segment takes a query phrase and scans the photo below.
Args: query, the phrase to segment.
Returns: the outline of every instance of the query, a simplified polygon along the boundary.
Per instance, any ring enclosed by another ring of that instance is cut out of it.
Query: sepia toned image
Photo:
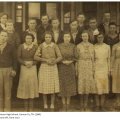
[[[0,2],[0,112],[99,112],[120,111],[120,2],[71,2],[73,1],[65,2],[21,2],[15,1],[17,2]]]

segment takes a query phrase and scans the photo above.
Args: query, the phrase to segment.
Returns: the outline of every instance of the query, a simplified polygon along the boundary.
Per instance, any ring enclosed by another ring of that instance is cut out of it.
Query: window
[[[23,7],[22,3],[16,3],[16,22],[21,23],[23,20]]]

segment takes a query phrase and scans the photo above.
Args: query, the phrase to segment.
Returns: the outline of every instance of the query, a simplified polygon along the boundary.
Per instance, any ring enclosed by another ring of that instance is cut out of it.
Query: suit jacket
[[[81,42],[82,42],[81,34],[78,30],[78,34],[77,32],[76,37],[74,41],[73,37],[71,32],[72,39],[71,37],[71,43],[75,44],[76,45],[80,43]]]
[[[59,30],[59,34],[58,39],[56,43],[57,44],[59,44],[63,42],[63,31],[61,30]],[[51,29],[51,31],[53,34],[54,36],[54,33]],[[54,37],[53,38],[53,42],[55,42]]]
[[[37,34],[38,44],[40,44],[44,42],[44,33],[47,31],[51,31],[51,25],[49,23],[48,26],[47,25],[46,30],[42,24],[39,26],[38,26],[37,30]]]

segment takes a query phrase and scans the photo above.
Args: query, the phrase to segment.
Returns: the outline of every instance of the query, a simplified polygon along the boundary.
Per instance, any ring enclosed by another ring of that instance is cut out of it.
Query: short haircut
[[[29,18],[28,22],[32,20],[35,20],[37,22],[36,18]]]
[[[79,15],[84,15],[84,16],[86,15],[82,12],[80,12],[77,14],[77,18]]]
[[[63,37],[65,34],[70,34],[71,37],[71,35],[70,31],[64,31],[63,33]]]
[[[110,15],[110,11],[105,11],[103,14],[109,13]]]
[[[0,18],[5,15],[7,16],[7,20],[8,18],[8,14],[3,12],[1,13],[0,14]]]
[[[89,23],[91,20],[96,20],[96,21],[98,20],[94,17],[93,17],[89,19]]]
[[[74,22],[78,22],[77,23],[79,22],[75,19],[71,21],[70,24]]]
[[[44,38],[45,40],[45,35],[48,34],[52,36],[52,41],[53,39],[53,35],[52,31],[46,31],[44,34]]]
[[[49,18],[48,14],[42,14],[41,17],[42,20],[42,17],[47,16],[48,18],[49,20]]]
[[[52,18],[51,21],[58,20],[59,22],[59,19],[57,18]]]
[[[99,34],[95,36],[98,37],[100,35],[106,36],[105,35],[103,32],[99,32]]]
[[[26,32],[28,33],[25,33],[23,37],[24,37],[24,41],[26,37],[27,36],[31,36],[32,38],[32,40],[33,42],[35,38],[33,34]]]

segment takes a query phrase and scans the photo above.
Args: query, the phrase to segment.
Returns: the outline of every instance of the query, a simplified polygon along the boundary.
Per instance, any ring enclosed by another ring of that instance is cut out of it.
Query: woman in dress
[[[55,43],[52,42],[53,36],[52,38],[52,33],[50,32],[45,32],[45,42],[42,43],[38,48],[34,57],[34,59],[40,62],[41,62],[41,64],[38,75],[39,81],[39,93],[42,93],[43,94],[44,108],[44,109],[48,109],[47,99],[47,95],[50,94],[51,96],[51,102],[50,109],[54,109],[55,93],[58,93],[59,91],[59,81],[58,72],[57,63],[62,60],[62,57],[60,51],[58,47]]]
[[[95,94],[96,92],[96,84],[93,78],[94,62],[94,48],[92,44],[88,42],[89,38],[88,32],[86,31],[85,31],[80,35],[82,35],[82,39],[83,41],[79,44],[77,46],[77,54],[78,60],[76,65],[76,69],[78,78],[78,94],[82,95],[81,96],[80,99],[81,109],[82,107],[85,111],[87,108],[88,98],[89,94]]]
[[[64,41],[64,43],[59,44],[59,47],[63,58],[60,64],[58,64],[59,75],[60,83],[60,95],[62,98],[63,109],[65,110],[66,108],[69,109],[70,102],[71,96],[77,95],[76,94],[76,85],[75,72],[75,68],[74,64],[75,60],[75,45],[71,43],[70,44],[71,36],[69,32],[65,32],[67,33],[64,33],[63,37]]]
[[[104,107],[105,98],[105,94],[108,94],[109,92],[109,79],[108,77],[110,73],[110,46],[106,44],[102,41],[104,41],[104,35],[101,33],[100,32],[97,36],[97,39],[98,43],[96,43],[94,47],[95,55],[95,71],[94,76],[97,87],[96,103],[97,109],[100,110],[104,110],[103,106]]]
[[[0,31],[5,30],[6,30],[6,23],[8,19],[8,14],[6,13],[0,13]]]
[[[117,97],[117,106],[120,110],[120,32],[119,34],[119,42],[113,46],[112,51],[112,57],[111,64],[112,62],[111,66],[111,70],[113,79],[112,84],[112,92],[115,93],[116,93]]]
[[[25,36],[25,42],[19,46],[18,51],[18,60],[21,65],[20,74],[19,83],[17,93],[17,97],[22,99],[24,100],[25,110],[26,111],[32,111],[33,109],[33,99],[37,97],[39,97],[38,90],[38,81],[37,76],[36,61],[34,61],[34,55],[36,51],[37,47],[32,43],[34,40],[34,36],[32,34],[28,33]]]

